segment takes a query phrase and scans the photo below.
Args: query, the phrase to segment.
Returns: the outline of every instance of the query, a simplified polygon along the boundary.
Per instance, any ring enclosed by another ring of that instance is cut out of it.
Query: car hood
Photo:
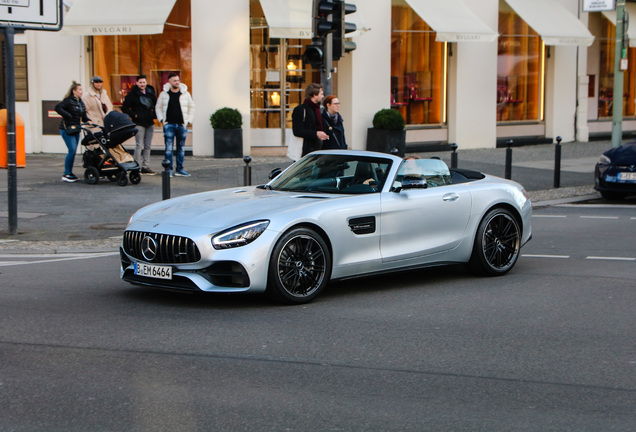
[[[161,222],[161,224],[182,225],[192,227],[203,227],[211,229],[224,229],[248,221],[260,219],[267,219],[272,212],[280,213],[310,206],[331,198],[327,195],[305,194],[273,191],[252,187],[245,187],[200,193],[163,201],[143,208],[134,215],[131,221],[131,225],[135,222]]]
[[[636,164],[636,143],[628,143],[611,149],[604,152],[604,155],[610,158],[612,164],[621,165],[629,165]]]

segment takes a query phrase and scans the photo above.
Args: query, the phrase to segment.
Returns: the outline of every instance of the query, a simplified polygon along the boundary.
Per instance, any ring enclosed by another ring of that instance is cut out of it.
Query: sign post
[[[15,61],[14,36],[16,31],[21,32],[25,30],[38,30],[59,31],[62,27],[62,0],[0,0],[0,25],[5,35],[5,77],[7,120],[8,213],[9,225],[9,234],[14,235],[18,233],[17,199],[16,126],[15,115]]]

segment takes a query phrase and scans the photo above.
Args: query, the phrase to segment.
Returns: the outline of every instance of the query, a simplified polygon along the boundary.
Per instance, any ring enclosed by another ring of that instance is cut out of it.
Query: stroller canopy
[[[109,141],[108,146],[110,148],[114,147],[135,136],[137,132],[136,126],[132,121],[129,116],[117,111],[111,111],[104,117],[104,133]]]

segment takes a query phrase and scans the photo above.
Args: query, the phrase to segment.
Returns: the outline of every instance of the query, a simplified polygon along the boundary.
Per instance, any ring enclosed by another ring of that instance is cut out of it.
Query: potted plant
[[[242,121],[242,117],[239,111],[233,108],[223,107],[214,112],[210,117],[211,126],[214,130],[214,158],[239,158],[243,157]]]
[[[375,114],[372,123],[374,127],[368,128],[367,141],[367,150],[380,152],[391,153],[397,152],[397,155],[404,157],[405,152],[405,140],[406,135],[405,126],[405,121],[400,112],[393,109],[382,109]]]

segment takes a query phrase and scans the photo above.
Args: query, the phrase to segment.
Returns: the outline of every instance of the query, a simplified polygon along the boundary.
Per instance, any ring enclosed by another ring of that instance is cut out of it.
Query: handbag
[[[64,120],[63,123],[64,129],[67,135],[76,135],[80,133],[81,129],[82,128],[78,125],[74,124],[67,124]]]
[[[295,136],[293,133],[293,130],[287,130],[285,138],[287,145],[287,157],[295,161],[299,160],[302,156],[303,138]],[[303,106],[303,123],[305,120],[306,114],[306,110]]]

